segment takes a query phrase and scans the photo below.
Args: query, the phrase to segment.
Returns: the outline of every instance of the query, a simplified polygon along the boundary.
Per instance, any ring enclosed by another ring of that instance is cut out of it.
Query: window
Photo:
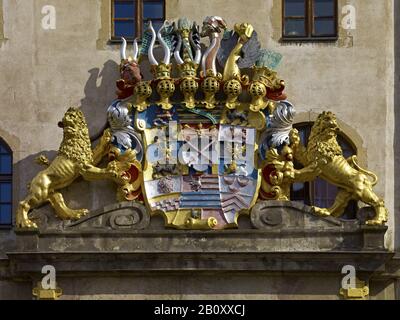
[[[315,181],[303,183],[297,183],[293,184],[291,192],[291,200],[301,202],[307,205],[311,205],[324,208],[328,208],[332,206],[337,194],[337,187],[330,184],[318,177]],[[344,157],[347,158],[357,154],[356,149],[352,142],[348,140],[345,136],[338,135],[338,142],[343,151]],[[312,123],[304,123],[293,126],[299,131],[301,141],[305,146],[311,131]],[[354,219],[358,210],[358,206],[356,201],[350,201],[348,206],[345,210],[345,214],[342,218]],[[295,163],[295,168],[301,168],[301,164]]]
[[[0,226],[10,226],[12,223],[12,154],[11,150],[5,142],[0,138]]]
[[[144,25],[148,20],[152,20],[154,28],[157,30],[161,27],[165,19],[165,0],[112,0],[112,40],[120,40],[122,36],[128,40],[132,40],[136,38],[140,38],[143,32]]]
[[[337,40],[338,18],[338,5],[337,0],[283,0],[283,40]]]

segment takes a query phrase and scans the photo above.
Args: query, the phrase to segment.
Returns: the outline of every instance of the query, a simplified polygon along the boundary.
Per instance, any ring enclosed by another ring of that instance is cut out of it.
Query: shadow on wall
[[[395,65],[394,70],[395,74],[394,85],[394,114],[395,118],[394,133],[394,166],[395,178],[394,203],[395,213],[394,217],[395,233],[395,246],[396,250],[400,250],[400,218],[398,214],[397,214],[400,208],[400,161],[400,112],[399,108],[400,104],[400,41],[397,39],[400,39],[400,14],[399,16],[400,5],[399,1],[394,1],[394,20],[395,26],[394,30],[395,48]]]
[[[108,60],[104,64],[102,69],[98,68],[93,68],[88,70],[89,76],[84,87],[84,97],[81,101],[81,109],[84,113],[89,129],[90,137],[100,137],[106,125],[107,119],[106,111],[108,107],[116,98],[116,82],[120,77],[119,68],[119,64],[113,60]],[[68,206],[72,208],[86,208],[93,210],[100,208],[111,203],[115,203],[115,187],[110,181],[86,182],[80,177],[70,186],[61,190]],[[14,165],[15,182],[14,191],[14,213],[16,210],[19,202],[26,198],[28,192],[27,184],[45,167],[35,164],[35,158],[42,154],[46,155],[51,162],[57,156],[57,151],[52,150],[50,151],[42,151],[25,158]],[[141,64],[141,70],[145,80],[153,79],[149,62],[147,58],[144,58]],[[157,61],[161,62],[164,55],[162,47],[158,47],[153,51]],[[39,212],[53,212],[53,210],[48,204],[39,209]],[[61,130],[55,123],[51,130]],[[173,76],[177,76],[177,68],[173,67],[174,72]]]
[[[95,68],[88,70],[89,76],[84,88],[85,97],[81,101],[81,109],[84,113],[89,127],[89,131],[91,136],[99,135],[100,136],[106,124],[107,119],[106,114],[107,108],[116,97],[116,81],[119,77],[119,66],[114,60],[109,60],[104,63],[102,70]],[[91,210],[97,209],[105,205],[115,202],[115,189],[109,181],[89,182],[85,181],[79,177],[74,183],[61,191],[65,198],[67,205],[73,208],[87,208]],[[52,150],[50,151],[42,151],[36,154],[31,155],[14,164],[13,170],[15,176],[14,199],[14,213],[16,210],[19,202],[23,200],[28,194],[28,184],[39,172],[46,168],[35,163],[35,158],[43,154],[51,161],[57,156],[57,151]],[[38,210],[46,212],[53,210],[48,204]],[[61,130],[55,123],[53,130]],[[98,86],[98,79],[102,80]]]
[[[89,128],[91,137],[100,135],[103,130],[106,123],[106,111],[111,102],[116,99],[116,82],[119,78],[119,66],[114,60],[109,60],[104,63],[102,70],[95,68],[88,70],[89,77],[85,85],[84,90],[85,97],[81,101],[81,108],[85,115]],[[98,86],[99,79],[102,80]]]
[[[89,76],[84,88],[85,97],[81,101],[81,109],[84,113],[89,127],[90,136],[97,139],[105,128],[107,118],[106,113],[108,106],[117,98],[116,93],[116,82],[120,77],[119,64],[112,60],[109,60],[104,63],[102,70],[95,68],[88,70]],[[153,78],[150,65],[147,58],[144,58],[140,65],[144,79],[149,80]],[[161,62],[164,54],[162,47],[158,47],[153,51],[157,61]],[[100,78],[101,80],[100,84],[98,85]],[[173,68],[176,72],[176,67]]]

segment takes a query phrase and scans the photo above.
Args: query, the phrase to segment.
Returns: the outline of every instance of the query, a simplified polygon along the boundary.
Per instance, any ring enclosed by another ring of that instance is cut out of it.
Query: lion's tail
[[[377,184],[378,180],[378,176],[372,172],[367,170],[360,167],[357,161],[357,156],[352,156],[350,159],[350,165],[354,167],[359,171],[371,177],[372,179],[371,183],[373,187],[374,186]]]
[[[35,162],[40,165],[47,166],[51,165],[50,164],[49,159],[44,155],[40,155],[39,157],[35,158]]]

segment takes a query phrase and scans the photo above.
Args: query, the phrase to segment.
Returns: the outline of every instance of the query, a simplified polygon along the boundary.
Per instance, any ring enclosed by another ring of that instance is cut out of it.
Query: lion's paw
[[[37,224],[32,221],[28,219],[25,219],[17,221],[16,226],[18,228],[25,229],[29,229],[34,230],[38,229],[38,228]]]
[[[70,215],[70,219],[73,220],[78,220],[85,216],[89,213],[89,210],[85,209],[81,209],[79,210],[74,210],[74,212]]]
[[[376,208],[376,215],[374,218],[367,221],[366,220],[366,225],[373,226],[380,226],[385,225],[388,219],[388,213],[387,209],[383,206]]]
[[[325,208],[313,207],[312,208],[312,212],[317,215],[323,217],[331,216],[331,214],[329,210]]]
[[[118,170],[118,166],[115,161],[109,163],[106,170],[109,175],[114,178],[117,178],[119,175]]]
[[[385,225],[386,221],[386,219],[381,219],[377,218],[379,219],[374,219],[368,220],[366,221],[366,225],[371,226],[381,226]]]

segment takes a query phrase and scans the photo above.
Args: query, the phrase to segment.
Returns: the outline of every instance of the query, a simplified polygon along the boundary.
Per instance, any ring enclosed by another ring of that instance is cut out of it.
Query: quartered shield
[[[169,110],[163,110],[156,106],[151,106],[146,111],[136,113],[136,127],[142,128],[144,145],[146,146],[146,153],[143,176],[143,189],[146,203],[153,214],[163,214],[169,226],[182,228],[219,229],[237,226],[237,220],[239,213],[245,212],[250,208],[257,198],[258,172],[254,167],[255,135],[255,129],[243,127],[217,124],[219,120],[214,118],[210,111],[206,116],[200,116],[192,110],[188,110],[179,106],[175,106]]]

